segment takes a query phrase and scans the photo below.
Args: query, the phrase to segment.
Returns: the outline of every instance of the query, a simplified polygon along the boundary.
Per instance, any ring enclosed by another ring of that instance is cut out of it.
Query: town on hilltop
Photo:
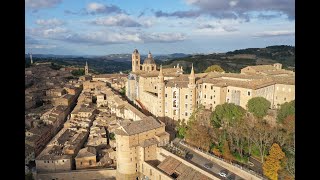
[[[203,73],[196,73],[193,66],[190,73],[184,73],[184,67],[178,64],[172,68],[167,68],[157,65],[150,51],[142,65],[139,51],[135,48],[132,54],[132,71],[128,74],[90,74],[90,62],[84,66],[84,75],[77,78],[72,77],[71,70],[67,68],[53,69],[51,63],[39,62],[34,63],[30,55],[31,66],[25,69],[25,157],[26,173],[30,172],[37,180],[48,180],[75,179],[79,180],[98,179],[109,179],[130,180],[143,179],[162,180],[181,179],[185,180],[202,179],[266,179],[268,170],[269,152],[277,151],[284,154],[281,149],[294,147],[293,133],[288,124],[293,115],[284,110],[295,102],[295,72],[281,68],[282,64],[248,66],[242,69],[240,73],[230,73],[223,71],[211,71]]]

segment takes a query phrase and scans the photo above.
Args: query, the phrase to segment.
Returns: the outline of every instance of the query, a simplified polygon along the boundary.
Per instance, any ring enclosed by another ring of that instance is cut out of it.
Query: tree
[[[221,105],[217,105],[214,112],[213,113],[211,119],[212,124],[216,127],[219,128],[223,125],[221,124],[233,124],[233,123],[242,119],[245,113],[245,110],[240,106],[236,105],[232,103],[225,103]]]
[[[266,158],[266,160],[263,164],[263,174],[272,180],[278,180],[278,172],[281,168],[280,160],[284,158],[285,157],[285,153],[283,152],[281,148],[278,144],[274,143],[271,147],[269,153],[269,154]]]
[[[115,134],[111,132],[110,134],[109,132],[109,139],[111,140],[115,140]]]
[[[29,173],[25,174],[25,180],[34,180],[32,172],[27,172]]]
[[[223,145],[223,150],[222,148],[223,153],[222,151],[224,159],[230,161],[234,160],[234,158],[230,151],[229,145],[227,140],[226,140]]]
[[[248,110],[249,112],[253,113],[254,116],[260,119],[267,115],[267,112],[269,108],[271,105],[270,101],[262,97],[254,97],[249,100],[247,104]]]
[[[203,119],[207,119],[209,121],[210,114],[208,115],[209,117],[208,118],[204,118],[202,112],[205,111],[204,107],[200,107],[195,110],[190,117],[188,123],[186,127],[185,136],[184,136],[186,141],[190,144],[200,148],[206,151],[209,151],[211,143],[217,140],[216,135],[215,137],[214,131],[212,127],[207,125],[209,123],[204,123]]]
[[[80,68],[77,70],[72,70],[71,73],[73,76],[78,76],[76,77],[84,75],[85,73],[84,69],[80,69]]]
[[[254,128],[252,128],[252,134],[251,139],[253,143],[257,146],[260,154],[262,164],[264,161],[264,157],[266,153],[266,149],[272,145],[274,138],[275,135],[274,130],[265,120],[259,120],[261,121],[256,121],[254,125]]]
[[[210,66],[204,71],[205,73],[217,71],[215,72],[224,72],[224,70],[218,65],[214,65]]]
[[[294,100],[290,102],[287,102],[281,105],[279,110],[278,111],[277,118],[278,122],[282,123],[284,119],[290,115],[295,115],[295,102]]]

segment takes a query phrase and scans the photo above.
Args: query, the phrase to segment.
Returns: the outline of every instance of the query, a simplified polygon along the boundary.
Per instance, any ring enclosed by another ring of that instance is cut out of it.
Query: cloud
[[[295,35],[295,32],[294,31],[284,30],[281,30],[277,31],[268,31],[257,33],[253,36],[256,37],[271,37],[284,36],[288,36]]]
[[[56,45],[44,44],[30,36],[25,36],[25,48],[28,49],[51,49],[56,47]]]
[[[177,11],[168,13],[161,11],[157,11],[154,13],[156,17],[169,17],[171,16],[181,18],[190,18],[197,17],[201,15],[208,15],[219,18],[230,18],[234,19],[239,18],[247,19],[249,22],[249,17],[248,13],[255,11],[265,11],[280,12],[287,15],[290,20],[293,20],[295,17],[295,0],[245,0],[239,1],[241,0],[213,0],[215,1],[209,0],[185,0],[186,3],[196,8],[191,10],[185,11]]]
[[[228,32],[233,32],[238,31],[238,29],[234,27],[230,26],[224,26],[223,29]]]
[[[48,20],[40,19],[36,20],[36,24],[42,26],[59,26],[65,24],[65,22],[57,19],[55,18],[51,19],[46,19]]]
[[[147,43],[151,42],[156,43],[163,43],[167,42],[168,43],[173,42],[182,41],[186,39],[185,35],[181,33],[169,32],[171,33],[151,33],[140,31],[122,31],[122,32],[106,30],[104,31],[97,31],[93,32],[83,33],[72,32],[63,28],[58,27],[54,28],[44,29],[42,28],[26,29],[26,34],[29,38],[31,35],[38,38],[43,38],[47,39],[58,40],[71,43],[79,43],[95,45],[105,45],[112,44],[131,43],[129,42],[138,43]]]
[[[267,20],[279,17],[280,14],[266,14],[260,13],[257,17],[257,18],[262,19],[266,19]]]
[[[201,15],[202,14],[198,11],[178,11],[171,13],[167,13],[160,10],[161,11],[155,11],[155,16],[158,17],[168,17],[172,16],[180,18],[188,18],[197,17]]]
[[[99,18],[93,21],[90,22],[93,24],[107,26],[112,26],[129,27],[141,27],[142,25],[128,16],[123,14],[119,14],[121,15],[111,16],[112,17]]]
[[[70,14],[75,15],[79,14],[79,12],[77,12],[69,10],[64,10],[65,15],[66,14]]]
[[[197,28],[200,29],[215,29],[216,27],[212,25],[208,24],[203,24],[205,25],[201,25]]]
[[[104,14],[119,13],[123,13],[123,9],[122,11],[118,6],[112,5],[107,5],[99,3],[93,2],[94,3],[89,3],[86,7],[86,13],[89,14],[95,15],[96,14]]]
[[[141,34],[143,35],[142,38],[144,42],[150,42],[167,43],[181,41],[185,40],[186,38],[186,36],[184,34],[180,33],[152,33],[150,34]]]
[[[56,5],[61,3],[63,1],[61,0],[25,0],[25,5],[26,7],[34,10],[46,8],[50,8],[56,6]]]

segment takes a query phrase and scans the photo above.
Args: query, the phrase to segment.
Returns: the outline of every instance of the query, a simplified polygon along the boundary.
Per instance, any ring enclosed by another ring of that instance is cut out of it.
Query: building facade
[[[132,71],[128,76],[128,80],[126,84],[126,96],[133,102],[141,108],[146,110],[163,121],[169,127],[173,127],[179,120],[183,120],[187,121],[195,108],[202,105],[207,109],[214,110],[217,105],[225,103],[233,103],[246,109],[247,102],[254,97],[263,97],[271,102],[271,108],[279,108],[282,103],[291,101],[295,99],[295,75],[293,71],[283,70],[281,64],[250,66],[241,69],[241,73],[221,73],[217,72],[201,73],[195,74],[193,67],[190,74],[183,74],[183,68],[178,65],[173,68],[165,68],[160,67],[157,71],[155,62],[150,52],[142,65],[140,65],[140,54],[136,48],[132,54]]]

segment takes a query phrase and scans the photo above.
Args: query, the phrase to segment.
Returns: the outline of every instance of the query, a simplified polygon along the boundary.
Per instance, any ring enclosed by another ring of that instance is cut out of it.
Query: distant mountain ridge
[[[191,69],[193,63],[196,73],[202,73],[207,67],[215,64],[220,66],[227,72],[240,72],[240,69],[247,66],[261,64],[272,64],[277,62],[282,63],[284,68],[295,70],[295,47],[282,45],[279,46],[270,46],[263,48],[249,48],[226,52],[227,53],[197,54],[192,54],[176,53],[164,55],[158,54],[152,54],[158,66],[161,64],[165,67],[172,67],[178,64],[183,67],[185,73],[189,73]],[[64,55],[42,54],[33,54],[33,58],[34,62],[41,61],[47,61],[56,63],[61,65],[68,66],[83,67],[86,61],[88,62],[90,68],[100,73],[113,73],[121,71],[129,72],[131,69],[131,56],[130,52],[125,54],[111,54],[102,56],[82,55],[77,56],[75,55]],[[147,54],[141,54],[141,65],[147,56]],[[25,54],[25,59],[26,63],[30,62],[28,54]]]

